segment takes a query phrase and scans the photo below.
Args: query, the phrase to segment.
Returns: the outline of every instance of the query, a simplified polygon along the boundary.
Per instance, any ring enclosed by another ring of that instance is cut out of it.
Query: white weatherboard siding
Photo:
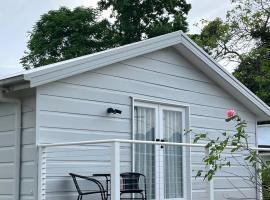
[[[37,116],[38,122],[37,126],[39,143],[52,143],[85,140],[110,139],[110,138],[131,139],[131,101],[130,96],[158,101],[187,105],[190,107],[190,127],[194,132],[206,131],[213,135],[225,131],[232,132],[235,128],[233,124],[225,123],[225,113],[228,108],[234,108],[248,123],[247,131],[250,135],[250,143],[255,144],[256,117],[245,107],[217,85],[172,48],[168,48],[131,59],[79,75],[57,81],[37,88]],[[66,149],[51,148],[47,154],[49,158],[47,173],[46,194],[48,200],[57,199],[69,200],[74,198],[73,187],[67,174],[70,170],[66,161],[77,154]],[[81,155],[76,162],[73,161],[70,165],[75,172],[89,173],[109,170],[109,156],[107,147],[95,146],[86,154]],[[223,200],[228,195],[234,197],[242,197],[240,193],[233,187],[230,181],[238,188],[250,197],[255,197],[255,190],[246,184],[239,178],[231,177],[229,181],[225,178],[231,176],[221,171],[215,178],[214,184],[215,190],[215,199]],[[206,191],[206,183],[199,179],[192,179],[193,199],[208,199]],[[205,149],[193,149],[191,157],[192,161],[192,169],[198,169],[203,167],[201,160]],[[126,145],[121,152],[122,171],[129,170],[131,165],[130,148]],[[108,115],[105,110],[110,107],[117,108],[123,111],[122,115]],[[233,167],[228,169],[240,174],[247,175],[236,163]],[[95,162],[84,162],[87,158]],[[102,151],[104,156],[99,156]],[[56,160],[60,157],[61,161]]]
[[[16,110],[16,104],[10,103],[0,103],[0,170],[0,200],[14,200],[14,194],[15,162],[16,157],[17,159],[15,142]],[[35,160],[35,116],[35,96],[22,97],[22,126],[21,149],[21,166],[20,189],[20,196],[21,200],[27,200],[36,199],[34,194],[36,187],[34,183],[34,178],[37,172],[36,172],[34,160]]]
[[[35,132],[35,125],[36,119],[35,115],[36,105],[35,100],[35,96],[28,96],[22,98],[22,136],[21,141],[22,139],[21,154],[21,186],[20,191],[21,195],[21,200],[35,200],[36,198],[35,194],[36,188],[36,182],[35,178],[37,173],[36,170],[36,165],[35,161],[36,153],[36,147],[35,143],[36,139]]]
[[[15,120],[16,114],[16,107],[14,104],[10,103],[0,103],[0,159],[0,200],[14,200],[15,184],[15,176],[14,172],[15,168],[15,161],[16,157],[15,152],[16,152],[15,141],[15,128],[16,124]]]

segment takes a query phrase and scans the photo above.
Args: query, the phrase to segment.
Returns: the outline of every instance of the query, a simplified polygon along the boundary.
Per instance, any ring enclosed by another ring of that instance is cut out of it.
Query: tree
[[[54,10],[50,11],[46,14],[42,15],[40,20],[35,25],[32,32],[30,34],[30,39],[27,46],[28,50],[21,59],[24,68],[27,69],[57,62],[104,50],[115,45],[113,38],[114,33],[109,22],[104,19],[98,22],[99,13],[96,9],[79,7],[72,10],[62,6],[59,10]]]
[[[150,0],[100,0],[98,4],[100,9],[85,8],[79,7],[73,10],[63,7],[58,10],[54,10],[50,11],[46,14],[42,15],[41,19],[35,24],[33,30],[30,34],[30,38],[27,45],[27,50],[21,60],[22,65],[26,69],[37,67],[96,52],[122,45],[138,41],[178,30],[187,31],[188,25],[186,21],[186,17],[192,5],[186,3],[186,0],[176,0],[164,1],[160,0],[156,1]],[[112,8],[111,16],[116,19],[111,23],[105,19],[99,20],[100,10],[104,10]]]
[[[233,9],[227,12],[226,22],[219,19],[208,22],[204,22],[204,26],[200,34],[190,36],[197,42],[198,46],[199,45],[213,56],[216,60],[226,60],[230,62],[237,62],[237,68],[233,74],[245,85],[269,105],[270,105],[270,87],[269,87],[270,71],[270,0],[232,0]]]
[[[224,23],[220,18],[217,18],[212,21],[208,22],[204,20],[201,21],[205,24],[208,24],[206,25],[205,25],[200,34],[197,34],[189,35],[193,41],[194,41],[200,46],[210,55],[215,59],[219,59],[227,54],[226,50],[223,46],[228,43],[231,38],[228,33],[230,28],[229,25]]]
[[[100,0],[98,4],[101,10],[112,9],[111,17],[115,18],[114,27],[119,35],[119,44],[122,45],[142,40],[142,39],[157,36],[178,30],[181,30],[185,32],[188,30],[188,24],[186,21],[186,17],[188,13],[191,8],[191,5],[186,3],[186,0],[121,0]]]
[[[268,47],[262,46],[252,50],[246,55],[244,55],[241,62],[233,74],[236,77],[245,85],[258,96],[266,103],[270,106],[270,48]]]

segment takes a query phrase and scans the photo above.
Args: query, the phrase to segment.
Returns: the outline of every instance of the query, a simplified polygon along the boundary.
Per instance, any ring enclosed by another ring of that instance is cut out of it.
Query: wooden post
[[[113,142],[112,145],[111,163],[111,199],[114,200],[120,200],[120,143],[118,142]]]

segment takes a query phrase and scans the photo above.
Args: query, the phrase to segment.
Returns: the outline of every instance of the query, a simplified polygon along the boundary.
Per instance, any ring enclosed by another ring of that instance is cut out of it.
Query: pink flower
[[[228,109],[226,113],[228,118],[230,118],[234,116],[235,114],[235,110],[233,109]]]

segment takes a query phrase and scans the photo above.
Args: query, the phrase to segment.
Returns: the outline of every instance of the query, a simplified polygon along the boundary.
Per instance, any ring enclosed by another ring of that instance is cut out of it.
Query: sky
[[[31,31],[33,26],[39,19],[41,15],[53,9],[57,9],[62,6],[73,8],[79,6],[90,6],[95,7],[98,0],[8,0],[0,2],[0,7],[0,77],[3,76],[15,73],[23,69],[18,60],[24,55],[29,37],[29,31]],[[193,25],[202,19],[206,19],[210,20],[217,17],[225,18],[226,12],[230,7],[230,0],[188,0],[186,1],[192,4],[192,8],[188,16],[189,28],[191,33],[198,33],[200,30]],[[104,15],[107,16],[106,12]]]

